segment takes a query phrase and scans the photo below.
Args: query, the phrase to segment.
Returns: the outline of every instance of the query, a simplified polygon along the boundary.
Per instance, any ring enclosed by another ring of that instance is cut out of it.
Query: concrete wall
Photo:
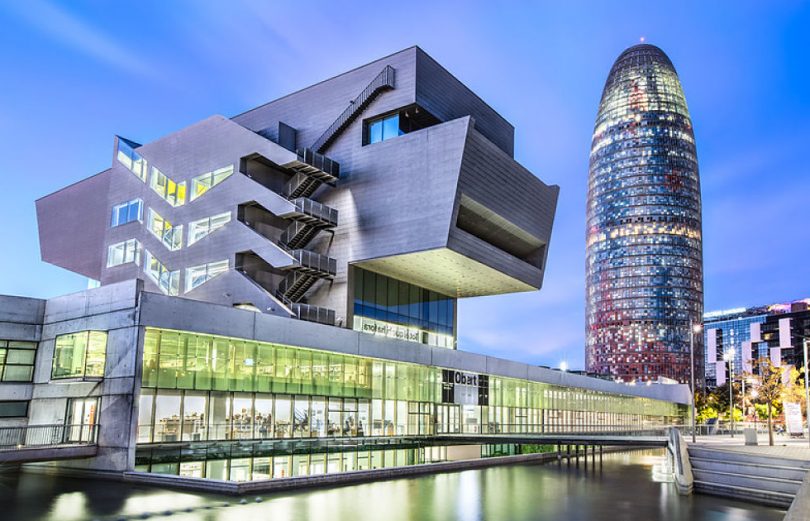
[[[131,469],[134,464],[134,445],[137,423],[135,403],[140,380],[139,350],[142,342],[138,322],[137,306],[140,284],[135,280],[72,294],[48,300],[46,304],[34,378],[32,398],[29,410],[29,425],[64,424],[70,398],[100,397],[99,412],[98,455],[92,459],[59,462],[58,466],[119,471]],[[96,381],[51,380],[51,375],[55,338],[59,335],[88,330],[100,330],[108,332],[104,380]]]
[[[36,342],[40,341],[45,304],[44,300],[23,297],[9,296],[0,296],[0,340],[11,340]],[[33,383],[6,383],[0,382],[0,401],[21,401],[30,400],[33,394]],[[27,422],[27,418],[1,418],[0,427],[24,426]],[[39,349],[34,362],[38,363],[41,356]]]

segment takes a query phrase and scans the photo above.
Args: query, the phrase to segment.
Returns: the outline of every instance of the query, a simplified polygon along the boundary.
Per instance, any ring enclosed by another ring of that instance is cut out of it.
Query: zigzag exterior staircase
[[[784,508],[788,508],[795,497],[810,466],[810,461],[796,460],[756,454],[691,445],[687,448],[694,478],[694,490],[701,493],[729,497]]]
[[[309,197],[324,183],[334,185],[339,176],[339,165],[324,155],[313,152],[309,149],[302,149],[296,152],[296,160],[280,165],[292,175],[279,194],[270,189],[257,180],[245,174],[238,182],[251,184],[254,202],[276,216],[290,221],[289,226],[283,230],[276,245],[267,237],[252,229],[259,243],[265,243],[279,249],[279,253],[288,258],[291,262],[280,262],[276,259],[269,259],[259,246],[248,248],[263,259],[272,267],[288,272],[275,289],[274,296],[299,319],[334,325],[335,312],[300,302],[317,281],[334,277],[336,273],[336,259],[305,249],[320,231],[335,228],[338,223],[338,210],[313,200]],[[264,288],[268,281],[261,282],[252,281]]]
[[[395,69],[387,65],[381,71],[349,105],[311,147],[296,150],[296,159],[281,166],[293,174],[281,191],[281,195],[294,204],[295,210],[283,213],[273,212],[278,216],[292,221],[282,234],[277,244],[295,259],[295,263],[285,269],[289,272],[278,286],[274,295],[301,319],[334,325],[335,321],[334,311],[300,302],[318,280],[331,279],[336,275],[336,260],[305,249],[322,230],[334,229],[338,222],[338,211],[315,201],[310,198],[323,183],[335,185],[339,177],[339,164],[322,154],[329,146],[381,92],[395,88]]]

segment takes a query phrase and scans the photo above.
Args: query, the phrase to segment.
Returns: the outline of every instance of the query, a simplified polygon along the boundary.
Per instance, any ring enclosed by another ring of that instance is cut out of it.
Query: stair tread
[[[795,496],[795,494],[758,489],[736,485],[708,482],[700,480],[694,480],[694,485],[702,485],[712,487],[722,488],[749,492],[761,495],[768,495],[787,498],[792,500]]]
[[[803,480],[801,479],[778,478],[774,477],[768,477],[756,475],[746,474],[705,469],[693,468],[693,473],[708,473],[739,477],[777,482],[796,484],[801,484]]]
[[[690,458],[716,459],[728,461],[738,461],[741,463],[760,463],[768,465],[774,464],[788,466],[795,466],[806,470],[810,470],[810,460],[765,454],[750,453],[746,452],[733,450],[691,446],[687,448]],[[717,457],[712,458],[707,456],[707,452]],[[728,457],[734,457],[734,459],[729,460]]]
[[[782,470],[796,470],[804,472],[808,472],[808,469],[803,467],[797,466],[776,465],[743,461],[738,461],[730,460],[695,457],[690,457],[690,462],[707,462],[727,464],[748,466],[752,466],[775,469]]]

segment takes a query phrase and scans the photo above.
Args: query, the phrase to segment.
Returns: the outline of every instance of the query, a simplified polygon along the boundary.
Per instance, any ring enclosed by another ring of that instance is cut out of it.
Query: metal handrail
[[[376,96],[380,92],[384,89],[393,89],[395,86],[395,69],[388,64],[365,88],[349,105],[327,129],[315,143],[310,147],[317,152],[323,152],[326,147],[336,138],[338,134],[348,126],[357,116]]]
[[[293,421],[269,422],[236,420],[232,422],[197,425],[188,420],[193,427],[193,432],[180,432],[176,429],[170,429],[161,433],[155,432],[155,443],[235,441],[283,441],[293,439],[344,439],[367,438],[382,439],[394,437],[421,438],[450,435],[466,435],[565,436],[658,437],[665,438],[673,426],[667,425],[642,426],[624,425],[600,425],[566,424],[562,425],[520,424],[490,424],[470,426],[451,425],[425,423],[420,425],[394,424],[385,420],[373,420],[368,424],[359,423],[348,426],[327,421],[319,421],[308,418],[297,418]],[[150,429],[150,426],[140,426],[139,429]],[[419,433],[407,432],[420,429]],[[404,427],[405,432],[399,432]]]
[[[10,427],[0,427],[0,450],[16,450],[33,447],[43,448],[70,445],[92,445],[97,443],[98,429],[98,424],[48,424],[46,425],[33,425]]]
[[[299,197],[292,200],[298,211],[319,219],[331,225],[336,225],[338,218],[338,210],[306,197]]]
[[[336,259],[309,250],[301,249],[293,249],[290,253],[300,266],[304,268],[310,268],[324,274],[335,276],[336,272],[336,267],[337,263]]]

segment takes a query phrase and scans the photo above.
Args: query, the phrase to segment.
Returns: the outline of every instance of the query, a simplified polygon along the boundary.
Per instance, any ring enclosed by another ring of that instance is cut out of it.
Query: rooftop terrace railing
[[[98,425],[92,424],[50,424],[48,425],[35,425],[12,427],[0,427],[0,451],[18,450],[28,448],[43,448],[82,445],[93,445],[97,443]]]

